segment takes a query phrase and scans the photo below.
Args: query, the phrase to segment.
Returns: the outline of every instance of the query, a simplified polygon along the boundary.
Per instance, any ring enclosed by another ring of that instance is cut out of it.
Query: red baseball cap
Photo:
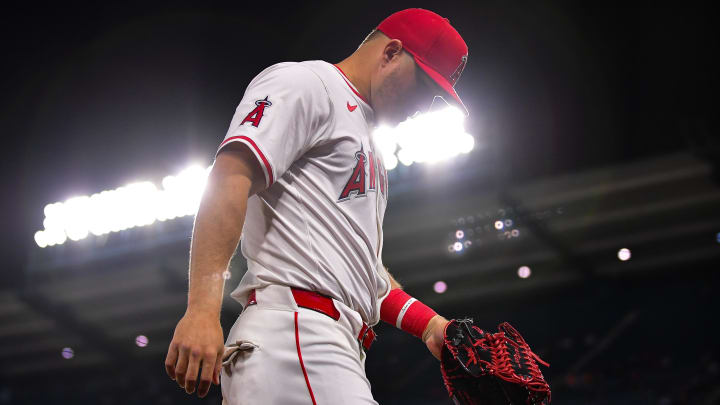
[[[377,28],[391,39],[402,40],[403,48],[413,56],[415,61],[446,93],[452,97],[451,102],[453,101],[468,115],[467,109],[456,92],[454,87],[467,63],[468,47],[460,35],[450,24],[449,20],[431,11],[417,8],[411,8],[394,13],[381,22]]]

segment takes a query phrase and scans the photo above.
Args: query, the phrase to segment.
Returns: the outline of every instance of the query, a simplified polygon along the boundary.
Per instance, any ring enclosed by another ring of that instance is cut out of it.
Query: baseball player
[[[187,310],[175,329],[165,363],[168,375],[190,394],[197,388],[199,397],[207,395],[211,382],[221,386],[224,404],[375,404],[365,372],[365,356],[375,337],[372,326],[383,320],[422,339],[432,354],[439,359],[446,319],[403,291],[382,263],[383,232],[382,226],[389,190],[382,155],[371,132],[378,123],[396,124],[417,112],[426,110],[437,95],[467,111],[453,88],[467,62],[468,47],[447,19],[425,9],[406,9],[384,19],[353,54],[335,65],[321,60],[279,63],[263,70],[249,83],[216,156],[194,224],[190,254],[189,295]],[[231,296],[245,306],[224,342],[219,318],[226,270],[239,241],[249,268]]]

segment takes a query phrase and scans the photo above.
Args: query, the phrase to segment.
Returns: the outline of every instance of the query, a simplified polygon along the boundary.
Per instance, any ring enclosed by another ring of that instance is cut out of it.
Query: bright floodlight
[[[494,225],[495,229],[499,230],[503,229],[504,225],[503,221],[497,220],[499,221],[495,221]]]
[[[456,252],[460,252],[463,248],[463,244],[460,242],[455,242],[453,245],[453,247]]]
[[[463,239],[464,237],[464,231],[462,230],[457,230],[455,234],[457,239]]]
[[[518,268],[518,276],[521,278],[526,278],[530,277],[531,273],[531,269],[527,266],[522,266]]]
[[[74,241],[84,239],[91,233],[98,236],[131,228],[150,225],[155,222],[194,214],[198,208],[210,167],[205,168],[195,165],[184,170],[175,176],[168,176],[163,179],[161,189],[151,182],[137,182],[112,190],[107,190],[88,196],[79,196],[60,202],[49,204],[44,207],[45,218],[43,222],[44,229],[36,232],[33,237],[40,248],[64,243],[68,238]]]
[[[630,259],[631,257],[631,252],[630,250],[626,248],[623,248],[618,251],[618,256],[619,260],[624,261],[626,261]]]
[[[47,242],[46,238],[45,233],[44,231],[37,231],[34,236],[34,238],[36,242],[39,247],[43,248],[47,246]]]
[[[464,131],[464,114],[455,107],[449,107],[442,110],[419,114],[400,123],[395,128],[379,127],[374,132],[374,136],[383,156],[386,170],[391,170],[397,166],[398,161],[407,167],[416,162],[423,162],[432,163],[449,159],[459,154],[470,152],[474,147],[474,137]]]

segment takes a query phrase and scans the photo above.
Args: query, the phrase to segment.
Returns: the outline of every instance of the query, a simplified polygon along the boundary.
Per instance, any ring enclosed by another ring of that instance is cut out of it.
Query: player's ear
[[[394,61],[402,55],[403,46],[401,41],[397,39],[391,39],[385,46],[383,50],[383,65],[387,64]]]

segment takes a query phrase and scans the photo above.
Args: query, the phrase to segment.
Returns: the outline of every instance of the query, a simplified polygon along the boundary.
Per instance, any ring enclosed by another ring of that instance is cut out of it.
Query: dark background
[[[455,167],[470,176],[467,182],[425,192],[425,197],[437,204],[462,189],[470,196],[558,177],[615,167],[680,153],[705,164],[707,189],[717,191],[719,147],[716,106],[717,66],[714,61],[717,45],[714,15],[704,3],[615,3],[478,1],[474,2],[342,2],[222,2],[17,4],[2,11],[0,28],[3,47],[1,117],[3,197],[2,289],[10,294],[28,292],[44,278],[33,278],[28,261],[38,250],[32,234],[42,228],[43,205],[79,194],[90,194],[141,179],[159,179],[194,162],[209,164],[248,82],[262,69],[276,62],[320,59],[336,63],[352,52],[371,29],[390,13],[408,7],[426,7],[450,19],[469,45],[469,62],[456,88],[470,111],[466,127],[480,147],[468,160],[483,160],[482,164]],[[717,403],[718,368],[715,318],[718,257],[716,253],[705,258],[650,265],[642,277],[588,277],[572,284],[470,301],[437,302],[438,307],[451,316],[470,314],[489,324],[505,318],[532,325],[525,328],[550,359],[556,403]],[[139,393],[152,383],[155,395],[179,395],[175,401],[192,401],[162,376],[160,355],[140,361],[147,374],[115,373],[108,367],[74,369],[68,373],[3,375],[0,402],[27,403],[40,399],[63,404],[128,390],[89,379],[103,369],[108,381],[120,379]],[[400,333],[385,327],[386,346],[368,359],[368,373],[379,403],[442,403],[442,385],[422,346]],[[603,350],[579,373],[571,371],[587,352],[595,348],[611,328],[628,324],[627,339],[613,340],[614,351]],[[403,209],[403,198],[392,208],[394,188],[413,195],[412,168],[391,173],[389,220]],[[717,203],[697,211],[692,207],[674,214],[717,219]],[[580,268],[596,259],[578,249],[565,260]],[[415,271],[407,265],[385,261],[401,275]],[[713,232],[706,233],[702,242],[718,245]],[[670,243],[682,252],[685,235]],[[667,184],[659,191],[672,195],[677,189]],[[232,313],[223,320],[226,329],[233,321]],[[138,394],[133,403],[143,403],[148,397]],[[387,250],[402,245],[389,239]],[[607,231],[619,237],[630,230]],[[647,254],[665,249],[657,243]],[[167,312],[177,318],[184,308]],[[71,319],[58,314],[59,324]],[[646,194],[650,202],[663,197]],[[23,362],[22,355],[7,361]]]

